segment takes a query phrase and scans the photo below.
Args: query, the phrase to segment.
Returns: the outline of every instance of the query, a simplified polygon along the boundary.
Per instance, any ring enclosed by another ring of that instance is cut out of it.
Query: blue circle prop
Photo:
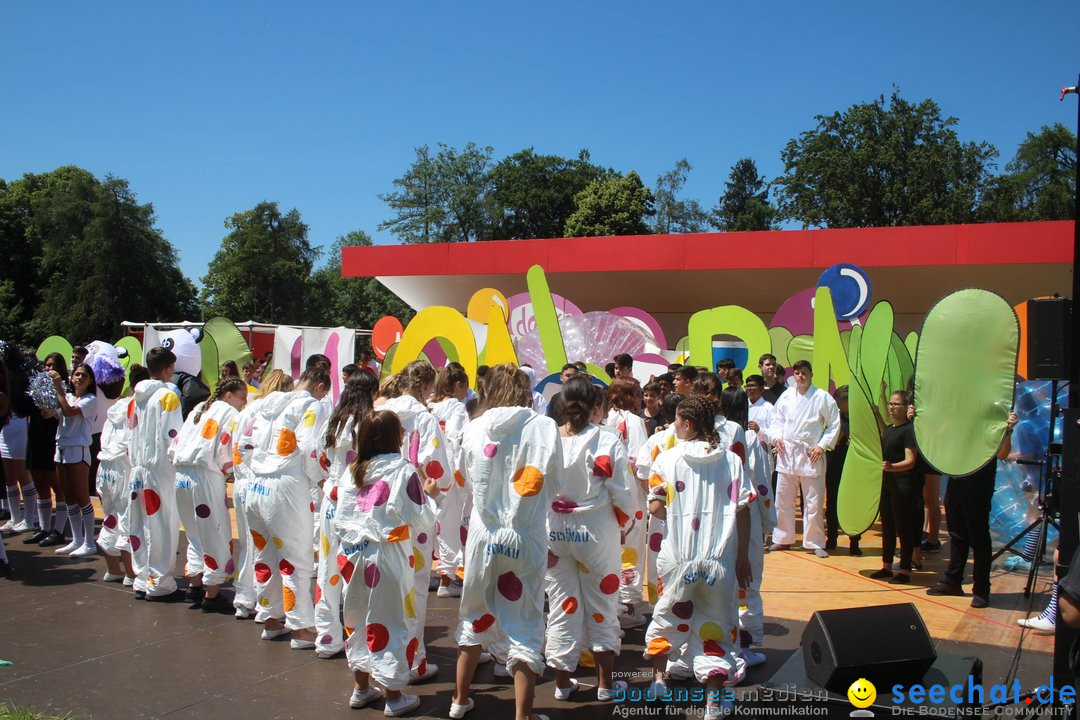
[[[842,321],[854,319],[864,313],[869,306],[872,295],[872,288],[868,274],[859,266],[848,263],[840,263],[827,268],[820,277],[817,284],[818,287],[828,287],[831,293],[837,318]]]

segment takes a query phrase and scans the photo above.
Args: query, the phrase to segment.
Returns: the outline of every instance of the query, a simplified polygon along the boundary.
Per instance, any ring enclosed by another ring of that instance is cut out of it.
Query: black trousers
[[[949,478],[945,499],[948,532],[950,537],[950,558],[945,574],[945,581],[958,587],[962,582],[970,548],[974,559],[972,575],[973,595],[989,597],[992,547],[989,525],[989,518],[995,482],[995,477],[981,479],[977,478]]]
[[[92,434],[92,441],[89,450],[91,457],[91,463],[88,477],[89,491],[89,496],[97,495],[96,478],[99,466],[98,455],[100,451],[101,444],[101,433]]]
[[[827,453],[826,472],[826,496],[825,500],[826,528],[827,539],[835,541],[841,532],[837,511],[838,491],[848,448],[844,447]],[[851,538],[857,542],[861,539],[861,535],[855,535]]]
[[[921,544],[921,533],[923,521],[923,480],[922,476],[899,475],[892,473],[883,473],[882,486],[879,507],[882,529],[882,557],[885,564],[891,565],[895,555],[898,538],[900,546],[900,570],[906,572],[911,570],[913,549]]]

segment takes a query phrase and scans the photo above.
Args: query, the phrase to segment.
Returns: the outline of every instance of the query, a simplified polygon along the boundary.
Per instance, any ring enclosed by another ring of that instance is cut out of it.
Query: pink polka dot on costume
[[[559,497],[554,500],[551,505],[552,511],[558,514],[570,514],[579,506],[576,502],[567,498]]]
[[[762,484],[757,487],[759,496],[764,497],[768,495],[768,487]]]
[[[177,437],[177,431],[174,429],[170,429],[168,432],[168,437],[173,438]]]
[[[678,479],[675,483],[675,488],[676,492],[683,492],[685,489],[685,483]]]
[[[226,564],[224,570],[227,574],[232,575],[235,571],[235,565],[234,561],[231,557]]]
[[[694,517],[691,521],[691,529],[694,531],[698,531],[700,527],[700,517]]]
[[[211,514],[211,510],[209,506],[205,504],[199,504],[195,509],[196,515],[200,518],[208,518]]]
[[[426,501],[426,495],[423,490],[419,476],[414,472],[407,482],[406,487],[406,491],[409,498],[417,505],[423,505]]]
[[[511,571],[509,571],[497,577],[497,588],[500,594],[510,601],[516,601],[521,598],[523,591],[523,584],[516,574]]]
[[[350,465],[357,459],[357,454],[354,450],[350,450],[346,452],[345,459],[345,464]]]
[[[554,553],[548,548],[547,557],[547,568],[553,568],[559,561],[559,556]]]
[[[140,549],[142,542],[138,536],[134,535],[129,535],[129,541],[132,551],[137,551]]]
[[[441,523],[437,520],[436,519],[435,528],[435,533],[437,536],[442,534]]]
[[[739,486],[735,482],[731,482],[728,488],[728,494],[731,502],[736,503],[738,502],[739,494]]]
[[[370,588],[375,588],[378,584],[381,578],[381,573],[378,567],[373,563],[364,566],[364,581],[366,586]]]
[[[292,563],[284,559],[279,562],[279,569],[283,575],[292,575],[295,569]]]
[[[129,429],[133,429],[137,427],[139,423],[137,414],[130,415],[128,423]]]
[[[496,455],[498,450],[498,446],[494,443],[490,443],[484,447],[483,451],[484,455],[488,458],[492,458]]]
[[[323,645],[329,645],[333,643],[333,637],[329,634],[324,634],[319,638],[319,643]]]
[[[227,474],[231,471],[234,465],[233,461],[229,461],[224,463],[222,467],[222,472]]]
[[[117,518],[113,515],[109,514],[103,521],[103,526],[108,529],[115,529],[118,524]]]
[[[686,620],[692,617],[694,608],[693,602],[688,600],[674,603],[671,608],[673,614],[678,618]]]
[[[370,485],[366,485],[359,490],[356,502],[359,509],[365,513],[369,513],[374,507],[383,505],[387,502],[390,492],[389,485],[384,481],[380,480]]]
[[[463,546],[465,545],[467,541],[468,531],[466,526],[463,525],[459,527],[459,535],[460,541]]]
[[[423,545],[427,543],[428,537],[426,533],[420,533],[417,537],[417,544]]]
[[[663,536],[661,533],[652,533],[649,538],[649,547],[651,551],[655,552],[659,552],[662,544]]]

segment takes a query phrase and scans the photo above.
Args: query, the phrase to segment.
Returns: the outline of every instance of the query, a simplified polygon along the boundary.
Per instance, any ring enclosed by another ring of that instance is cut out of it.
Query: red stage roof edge
[[[757,232],[626,236],[359,247],[343,248],[342,275],[348,277],[502,274],[524,274],[532,264],[540,264],[548,273],[799,268],[826,268],[842,261],[866,267],[1072,263],[1073,221],[846,229],[785,230]],[[753,250],[764,243],[774,249],[768,256]]]

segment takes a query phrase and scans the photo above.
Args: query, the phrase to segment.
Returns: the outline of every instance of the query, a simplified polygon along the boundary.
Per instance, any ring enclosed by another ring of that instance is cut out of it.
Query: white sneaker
[[[436,677],[439,671],[439,666],[433,663],[428,662],[426,668],[424,675],[422,676],[412,670],[410,672],[410,684],[416,684],[428,681]]]
[[[665,675],[669,678],[674,680],[685,681],[694,680],[694,675],[692,670],[681,657],[674,661],[668,661],[665,670]]]
[[[619,690],[625,697],[625,692],[628,688],[628,682],[624,680],[614,680],[612,688],[597,688],[597,699],[600,701],[609,701],[613,699],[616,690]]]
[[[73,540],[68,545],[58,548],[55,552],[56,555],[69,555],[81,547],[79,544]]]
[[[115,574],[107,572],[103,575],[102,580],[104,582],[119,582],[123,581],[127,577],[122,573]]]
[[[561,688],[555,685],[554,692],[554,696],[556,700],[563,701],[569,700],[573,693],[580,689],[577,679],[571,678],[571,685],[566,688]]]
[[[291,629],[286,626],[276,629],[264,628],[261,635],[261,639],[266,640],[272,640],[278,637],[291,633]]]
[[[252,610],[243,606],[237,606],[235,609],[234,617],[238,619],[247,619],[251,617],[253,613]]]
[[[10,519],[2,525],[0,525],[0,532],[9,533],[13,532],[13,529],[16,523],[15,519]]]
[[[29,531],[31,527],[25,519],[16,523],[10,528],[9,533],[17,534]]]
[[[292,638],[290,642],[290,648],[296,650],[308,650],[315,649],[316,645],[314,641],[296,638]]]
[[[87,546],[85,545],[76,549],[70,553],[70,557],[86,557],[98,554],[97,546]]]
[[[452,598],[461,596],[461,587],[454,584],[450,584],[448,585],[440,585],[436,592],[436,596],[439,598]]]
[[[470,698],[467,703],[460,705],[452,702],[448,716],[454,720],[459,720],[474,709],[475,704],[472,698]]]
[[[501,663],[495,662],[493,666],[493,673],[495,677],[502,677],[507,678],[511,676],[505,664]]]
[[[316,651],[317,657],[321,659],[330,659],[341,653],[344,649],[344,645],[339,645],[337,646],[320,646]]]
[[[1040,615],[1035,617],[1024,619],[1017,619],[1018,625],[1029,629],[1039,634],[1053,634],[1055,631],[1055,623]]]
[[[765,663],[767,659],[765,655],[748,648],[738,651],[738,656],[742,658],[746,664],[746,668],[754,667]]]
[[[402,694],[397,700],[386,700],[384,711],[384,715],[390,717],[396,717],[404,714],[419,707],[420,703],[419,697],[415,695]]]
[[[382,697],[382,692],[375,686],[370,685],[365,691],[353,690],[350,697],[349,704],[350,708],[357,709],[365,707],[374,701]]]
[[[130,587],[134,586],[134,579],[130,578],[125,575],[122,582],[123,586]]]

